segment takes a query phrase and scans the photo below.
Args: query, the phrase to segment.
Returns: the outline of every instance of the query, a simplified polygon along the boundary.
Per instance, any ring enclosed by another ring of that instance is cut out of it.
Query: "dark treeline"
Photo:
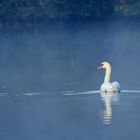
[[[140,1],[138,0],[1,0],[0,3],[0,21],[28,21],[38,21],[52,19],[59,19],[80,18],[91,18],[89,19],[107,17],[128,16],[134,16],[139,17],[140,15]]]

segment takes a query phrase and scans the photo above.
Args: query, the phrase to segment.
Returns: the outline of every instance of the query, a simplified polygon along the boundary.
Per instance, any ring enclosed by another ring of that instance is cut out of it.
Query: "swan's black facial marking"
[[[104,65],[104,64],[101,63],[98,68],[98,69],[102,69]]]
[[[101,64],[98,66],[103,67],[104,64]]]

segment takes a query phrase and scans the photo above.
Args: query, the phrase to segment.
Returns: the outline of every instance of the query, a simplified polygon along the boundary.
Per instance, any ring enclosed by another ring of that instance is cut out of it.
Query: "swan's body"
[[[118,82],[111,82],[113,83],[109,82],[105,82],[101,85],[100,90],[102,92],[119,92],[120,91],[120,87]]]
[[[107,62],[102,62],[99,67],[99,69],[105,69],[106,70],[105,75],[104,82],[101,86],[100,88],[100,92],[119,92],[120,90],[120,86],[118,82],[111,82],[113,83],[110,82],[111,70],[111,65]]]

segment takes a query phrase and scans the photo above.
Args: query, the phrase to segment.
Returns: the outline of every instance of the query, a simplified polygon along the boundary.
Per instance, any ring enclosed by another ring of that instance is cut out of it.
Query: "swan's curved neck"
[[[105,82],[110,82],[111,70],[111,66],[109,64],[106,68],[105,76],[104,81]]]

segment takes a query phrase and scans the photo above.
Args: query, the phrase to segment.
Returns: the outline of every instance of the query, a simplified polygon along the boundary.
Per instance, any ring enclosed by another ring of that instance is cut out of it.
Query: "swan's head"
[[[103,62],[99,65],[98,69],[106,69],[111,67],[109,63],[105,61]]]

